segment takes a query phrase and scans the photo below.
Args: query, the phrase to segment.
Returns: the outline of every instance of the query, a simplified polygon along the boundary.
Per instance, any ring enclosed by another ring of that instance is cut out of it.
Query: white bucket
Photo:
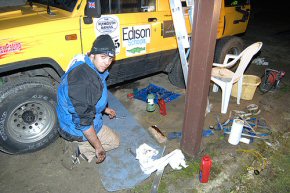
[[[233,145],[237,145],[240,141],[245,143],[249,143],[250,141],[249,139],[245,138],[241,138],[242,133],[243,129],[244,121],[239,119],[234,119],[233,122],[231,129],[230,136],[229,134],[228,142]]]

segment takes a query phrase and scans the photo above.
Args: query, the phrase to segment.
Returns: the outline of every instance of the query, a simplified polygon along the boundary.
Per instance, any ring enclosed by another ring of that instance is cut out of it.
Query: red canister
[[[199,179],[201,183],[207,183],[210,175],[211,165],[212,167],[212,161],[209,155],[205,155],[202,159],[202,161],[200,167],[200,172]]]
[[[164,116],[167,114],[166,111],[166,104],[164,100],[165,99],[158,99],[158,102],[160,110],[160,114]]]

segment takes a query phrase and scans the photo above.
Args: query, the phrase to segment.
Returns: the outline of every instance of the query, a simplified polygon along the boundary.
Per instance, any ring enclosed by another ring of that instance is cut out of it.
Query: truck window
[[[151,12],[156,10],[156,0],[101,0],[101,10],[102,14],[116,14],[127,13],[146,12]]]
[[[230,7],[239,6],[247,5],[251,2],[248,0],[225,0],[225,5],[226,7]]]
[[[53,7],[59,8],[67,11],[72,12],[77,2],[77,0],[52,0],[54,1],[49,1],[49,5]],[[46,5],[48,4],[48,0],[29,0],[32,2]]]

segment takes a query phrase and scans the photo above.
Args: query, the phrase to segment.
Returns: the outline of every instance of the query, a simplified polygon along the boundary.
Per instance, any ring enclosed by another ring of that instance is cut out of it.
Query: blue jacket
[[[72,65],[66,73],[62,76],[62,80],[58,89],[58,95],[57,113],[61,129],[70,134],[76,136],[81,137],[85,141],[87,140],[82,132],[90,128],[93,124],[97,134],[103,125],[102,114],[107,105],[107,90],[106,79],[110,72],[99,73],[95,66],[91,61],[88,56],[85,56],[84,61],[74,61]]]

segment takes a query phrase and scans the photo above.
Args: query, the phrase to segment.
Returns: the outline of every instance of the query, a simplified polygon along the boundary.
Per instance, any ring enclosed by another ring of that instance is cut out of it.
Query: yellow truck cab
[[[120,1],[96,0],[31,0],[22,6],[0,8],[0,150],[12,154],[36,151],[50,144],[58,135],[58,123],[55,109],[56,103],[56,91],[62,75],[66,71],[71,60],[76,54],[86,54],[90,49],[95,38],[101,34],[109,34],[115,43],[116,51],[115,61],[110,69],[108,84],[112,85],[136,78],[159,72],[167,72],[170,80],[175,86],[184,86],[182,73],[180,69],[179,58],[170,7],[169,0],[124,0]],[[242,40],[234,35],[245,33],[249,17],[250,6],[248,0],[235,1],[223,0],[218,29],[215,61],[222,61],[226,53],[238,54],[243,48]],[[188,34],[191,34],[191,26],[188,20],[188,14],[185,10]],[[184,0],[183,4],[186,11],[186,4]]]

